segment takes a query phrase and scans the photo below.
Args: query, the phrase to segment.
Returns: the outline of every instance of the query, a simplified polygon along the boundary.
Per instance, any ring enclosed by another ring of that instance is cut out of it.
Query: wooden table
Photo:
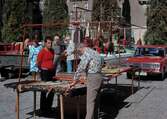
[[[4,86],[9,87],[15,89],[16,89],[17,93],[16,102],[16,114],[17,112],[16,116],[18,116],[15,118],[19,119],[19,109],[20,103],[19,105],[20,98],[19,94],[24,92],[31,91],[35,92],[38,91],[48,91],[52,89],[53,92],[57,93],[59,98],[60,104],[60,113],[61,119],[64,119],[64,112],[63,97],[66,96],[70,95],[71,92],[75,90],[75,91],[79,89],[86,88],[86,85],[84,84],[78,84],[69,92],[66,91],[67,86],[69,83],[69,81],[56,81],[52,82],[50,81],[46,82],[40,81],[35,81],[29,80],[27,81],[22,81],[19,83],[15,82],[13,83],[7,84]],[[34,112],[33,116],[35,119],[36,102],[36,95],[34,95]],[[79,119],[79,109],[77,112],[77,119]],[[77,96],[80,94],[76,95]]]
[[[131,91],[133,95],[134,93],[134,81],[138,81],[138,88],[140,88],[140,69],[136,67],[120,67],[119,70],[113,73],[109,73],[105,74],[104,72],[103,76],[104,74],[104,81],[108,82],[113,79],[115,78],[115,83],[117,86],[118,82],[117,80],[118,76],[119,76],[126,72],[132,72],[131,87]],[[135,72],[139,72],[139,73],[138,77],[135,76]]]
[[[17,94],[16,99],[16,119],[19,119],[19,107],[20,93],[26,92],[29,91],[34,91],[32,92],[41,91],[48,91],[52,89],[53,91],[59,95],[60,107],[60,111],[61,119],[64,119],[64,114],[63,97],[70,94],[73,90],[77,90],[79,89],[86,88],[86,81],[81,79],[79,84],[76,85],[70,92],[66,92],[66,88],[69,83],[73,80],[73,74],[61,73],[62,74],[58,74],[55,78],[54,76],[55,81],[51,82],[36,81],[30,80],[26,81],[16,82],[4,85],[7,87],[11,87],[10,88],[16,89]],[[123,73],[129,71],[131,71],[135,74],[136,71],[139,71],[139,69],[130,67],[121,67],[119,71],[114,73],[108,74],[103,74],[105,78],[106,76],[107,78],[108,79],[104,81],[110,81],[110,80],[115,78],[116,85],[117,83],[117,77],[121,75]],[[133,83],[135,79],[134,75],[132,77],[131,89],[132,87],[132,95],[134,92],[134,83]],[[33,115],[35,119],[36,101],[36,96],[34,92],[34,113]],[[77,119],[79,119],[79,111],[78,109],[77,115]],[[140,86],[140,78],[138,81],[138,86]]]

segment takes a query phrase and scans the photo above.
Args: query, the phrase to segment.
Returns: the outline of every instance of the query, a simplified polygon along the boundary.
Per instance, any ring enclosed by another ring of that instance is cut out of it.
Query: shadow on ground
[[[160,79],[162,78],[158,75],[149,75],[147,76],[141,76],[140,79],[142,81],[164,81],[167,76],[164,77],[164,79]]]
[[[52,108],[52,113],[48,113],[44,114],[40,112],[40,109],[36,110],[35,113],[36,116],[39,117],[49,118],[54,119],[60,119],[60,110],[56,108]],[[77,119],[77,115],[71,114],[69,113],[71,112],[65,112],[64,119]],[[33,111],[26,114],[31,116],[27,118],[25,119],[29,119],[33,118],[33,116],[34,112]],[[86,114],[81,114],[80,117],[80,119],[84,119],[84,115]]]
[[[124,102],[124,101],[127,97],[131,96],[132,92],[131,91],[131,86],[127,85],[122,85],[106,84],[101,91],[100,95],[99,111],[98,116],[99,118],[97,119],[114,119],[117,115],[120,109],[121,109],[127,105],[128,105],[128,102]],[[57,109],[55,108],[53,109],[55,113],[45,115],[41,115],[39,110],[36,110],[36,116],[43,117],[58,119],[60,119],[60,111]],[[73,107],[76,105],[72,105],[74,106],[70,108],[72,110],[65,111],[65,119],[77,119],[76,107],[75,110]],[[85,111],[81,111],[80,119],[84,119],[85,113],[82,113]],[[135,94],[138,90],[137,87],[134,87],[134,92]],[[33,112],[29,112],[28,115],[31,115],[31,119],[33,115]],[[75,101],[77,100],[73,99],[74,102],[77,102]],[[85,106],[84,109],[86,108]]]
[[[15,75],[11,77],[2,77],[0,78],[0,82],[2,82],[13,79],[18,79],[19,77],[18,75]],[[31,74],[28,73],[26,74],[22,74],[20,77],[20,78],[25,78],[29,76]]]
[[[117,115],[120,109],[124,107],[128,104],[128,102],[124,102],[124,100],[132,94],[132,91],[131,86],[127,85],[114,85],[110,84],[108,85],[104,88],[103,89],[101,92],[100,97],[100,108],[99,119],[114,119]],[[136,87],[134,87],[134,93],[138,91],[138,88]]]

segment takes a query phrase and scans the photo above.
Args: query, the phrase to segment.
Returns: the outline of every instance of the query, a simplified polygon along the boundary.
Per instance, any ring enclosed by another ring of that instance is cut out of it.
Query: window
[[[85,3],[84,8],[87,9],[88,9],[88,3]]]
[[[135,56],[162,56],[163,58],[165,51],[164,53],[164,49],[162,48],[137,48],[135,54]]]

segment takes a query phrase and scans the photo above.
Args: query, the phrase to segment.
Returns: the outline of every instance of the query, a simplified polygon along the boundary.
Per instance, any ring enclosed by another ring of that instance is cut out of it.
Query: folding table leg
[[[131,89],[133,95],[134,93],[134,76],[135,74],[133,73],[132,78]]]
[[[116,75],[115,80],[116,86],[118,82],[117,77]]]
[[[19,116],[19,109],[20,111],[19,107],[20,103],[19,105],[20,101],[19,103],[20,99],[20,95],[18,90],[17,92],[16,99],[16,108],[15,106],[16,110],[16,119],[17,119],[21,118]]]
[[[138,82],[138,89],[140,89],[140,72],[139,70]]]
[[[77,99],[77,119],[80,119],[80,96],[78,96]]]
[[[59,99],[60,97],[60,111],[61,119],[64,119],[64,107],[63,103],[64,103],[63,99],[63,95],[61,93]]]
[[[35,114],[36,108],[36,91],[34,91],[34,101],[33,114],[33,118],[35,119],[36,117],[36,112]]]

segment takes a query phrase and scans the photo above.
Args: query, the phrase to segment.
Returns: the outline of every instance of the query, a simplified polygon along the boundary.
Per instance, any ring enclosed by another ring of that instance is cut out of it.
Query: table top
[[[68,90],[67,89],[69,82],[70,84],[72,80],[73,82],[73,77],[74,73],[58,73],[54,78],[56,79],[53,81],[41,81],[27,80],[18,82],[14,82],[3,85],[8,88],[18,89],[16,90],[20,92],[33,91],[52,91],[56,93],[65,94],[70,93],[66,91]],[[108,73],[104,74],[103,73],[104,77],[113,78],[118,76],[122,74],[121,73],[129,71],[135,70],[134,68],[130,67],[121,67],[117,72],[113,73]],[[81,79],[80,78],[80,83],[76,84],[70,91],[82,90],[84,88],[86,88],[86,81]]]

